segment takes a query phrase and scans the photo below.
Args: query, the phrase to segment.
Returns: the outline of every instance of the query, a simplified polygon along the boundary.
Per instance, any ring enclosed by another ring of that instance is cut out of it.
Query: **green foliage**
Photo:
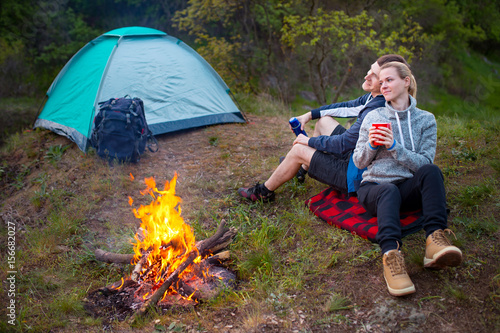
[[[339,84],[336,97],[333,98],[335,102],[355,64],[351,60],[368,54],[379,55],[390,53],[399,53],[410,61],[415,56],[420,57],[419,46],[426,43],[430,45],[431,41],[427,35],[421,33],[421,26],[407,18],[400,26],[389,33],[378,35],[374,28],[375,17],[364,11],[357,15],[349,15],[342,11],[325,11],[320,8],[315,12],[308,16],[296,15],[285,16],[282,31],[282,42],[300,54],[309,64],[310,83],[320,103],[326,104],[326,90],[334,83]],[[385,15],[384,19],[389,21],[389,17]],[[339,77],[343,78],[340,82]]]
[[[482,40],[486,38],[484,32],[476,22],[471,22],[468,24],[464,24],[466,17],[464,6],[460,6],[455,2],[451,2],[443,0],[413,0],[411,1],[407,0],[399,4],[407,15],[413,17],[415,21],[419,22],[423,29],[423,32],[437,36],[447,46],[441,51],[447,54],[462,50],[470,40]]]
[[[2,17],[0,21],[0,30],[8,45],[13,46],[14,54],[24,61],[20,62],[13,60],[0,62],[0,66],[7,70],[7,76],[11,78],[11,87],[22,87],[20,91],[9,91],[7,95],[20,94],[27,95],[39,90],[45,90],[66,61],[90,40],[98,36],[102,30],[91,28],[83,19],[81,15],[76,13],[67,3],[52,0],[34,3],[27,1],[17,1],[7,0],[2,3]]]
[[[477,239],[486,238],[496,233],[499,229],[498,223],[492,218],[487,219],[483,219],[478,217],[468,217],[464,216],[462,217],[458,217],[453,220],[453,223],[458,226],[464,230],[469,234],[473,235]]]
[[[498,185],[497,183],[495,186],[495,182],[484,182],[479,185],[467,186],[463,187],[460,192],[456,198],[456,201],[463,207],[474,207],[478,206],[485,200],[496,195],[498,191],[496,189]]]
[[[229,86],[244,92],[257,92],[260,84],[259,79],[276,65],[276,59],[280,58],[279,35],[279,30],[281,26],[281,18],[280,1],[274,0],[265,2],[249,1],[244,4],[237,0],[224,1],[192,0],[184,10],[177,11],[173,20],[173,26],[194,36],[198,51],[219,73]]]
[[[209,144],[212,146],[216,146],[218,145],[218,141],[219,141],[218,137],[214,136],[212,137],[210,137],[209,140]]]
[[[40,185],[40,189],[34,191],[34,196],[31,198],[31,202],[36,206],[34,207],[41,207],[45,200],[49,197],[49,193],[47,191],[47,185],[48,175],[45,173],[42,174],[33,181],[34,184],[38,184]]]
[[[49,147],[44,157],[45,159],[49,160],[50,163],[54,164],[61,160],[63,153],[73,144],[69,144],[63,147],[60,143],[59,145]]]
[[[500,176],[500,158],[494,158],[489,162],[490,166],[494,169],[497,174],[497,176]],[[1,176],[1,171],[0,174]]]
[[[325,302],[324,311],[327,312],[332,312],[336,311],[349,309],[351,308],[350,303],[351,303],[349,299],[337,293],[331,293],[326,303]]]

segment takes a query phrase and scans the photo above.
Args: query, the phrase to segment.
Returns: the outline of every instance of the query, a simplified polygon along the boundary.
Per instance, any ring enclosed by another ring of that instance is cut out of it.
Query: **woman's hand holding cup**
[[[374,123],[369,130],[369,142],[373,147],[380,146],[384,146],[389,149],[394,143],[393,134],[390,123]]]

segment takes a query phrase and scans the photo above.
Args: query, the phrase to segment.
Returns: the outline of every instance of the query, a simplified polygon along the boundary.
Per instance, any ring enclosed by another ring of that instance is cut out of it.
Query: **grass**
[[[407,264],[420,292],[417,297],[393,300],[386,294],[380,266],[380,250],[376,245],[319,221],[304,205],[304,200],[323,189],[323,185],[309,179],[303,185],[291,180],[277,191],[278,201],[272,204],[243,202],[234,191],[251,179],[266,177],[278,162],[279,154],[286,152],[289,143],[281,144],[289,129],[270,123],[303,113],[296,105],[291,109],[265,96],[245,97],[238,100],[251,116],[262,122],[254,125],[262,139],[236,142],[219,128],[207,128],[205,139],[211,158],[193,161],[194,157],[185,160],[185,176],[178,187],[186,199],[185,217],[194,229],[197,239],[207,238],[223,218],[229,226],[238,228],[238,235],[230,246],[231,259],[228,266],[238,275],[238,289],[224,289],[217,297],[189,309],[172,309],[143,318],[132,327],[143,331],[164,332],[218,331],[231,324],[246,332],[267,328],[284,331],[350,330],[350,324],[360,331],[379,317],[370,316],[375,304],[395,304],[395,308],[409,306],[431,312],[453,324],[465,311],[477,317],[473,323],[486,331],[494,327],[500,319],[498,305],[500,282],[498,221],[500,206],[498,191],[499,159],[498,115],[491,119],[487,111],[472,121],[467,115],[472,109],[467,105],[463,111],[438,115],[438,154],[436,162],[444,172],[451,211],[450,226],[458,237],[452,241],[466,253],[463,265],[448,272],[430,272],[423,269],[422,256],[425,247],[421,233],[406,237],[404,251]],[[137,222],[131,216],[128,196],[134,196],[134,206],[149,203],[149,198],[137,195],[144,185],[129,176],[171,176],[172,170],[164,170],[161,164],[149,166],[147,160],[137,166],[121,165],[108,166],[91,153],[84,156],[76,147],[65,148],[67,141],[44,131],[31,131],[11,136],[1,151],[0,182],[3,218],[17,224],[18,309],[16,327],[0,323],[1,331],[101,331],[104,324],[103,318],[92,318],[82,307],[88,291],[117,282],[131,268],[94,261],[93,250],[97,247],[121,253],[130,253]],[[115,331],[132,329],[128,322],[112,322]],[[426,329],[441,324],[428,316]],[[7,235],[6,224],[0,224],[0,234]],[[0,246],[2,257],[7,252],[4,241]],[[460,108],[459,100],[453,100],[454,108]],[[4,282],[6,273],[2,270],[0,277]]]

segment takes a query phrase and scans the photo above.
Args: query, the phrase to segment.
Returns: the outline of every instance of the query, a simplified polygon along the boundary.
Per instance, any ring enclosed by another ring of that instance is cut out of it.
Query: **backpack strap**
[[[157,152],[159,148],[157,139],[154,137],[151,131],[149,131],[147,139],[147,147],[150,152]],[[153,147],[154,145],[155,149],[151,147]]]

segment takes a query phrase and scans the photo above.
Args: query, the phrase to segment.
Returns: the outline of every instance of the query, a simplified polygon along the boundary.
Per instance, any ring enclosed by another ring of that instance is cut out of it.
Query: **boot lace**
[[[446,238],[445,232],[449,234],[447,235],[453,234],[456,240],[456,235],[450,229],[446,229],[444,230],[436,230],[432,235],[432,237],[435,243],[439,246],[451,246],[451,243],[447,237]]]
[[[395,251],[389,253],[386,261],[390,269],[392,276],[398,275],[407,273],[406,272],[404,258],[399,252]]]

